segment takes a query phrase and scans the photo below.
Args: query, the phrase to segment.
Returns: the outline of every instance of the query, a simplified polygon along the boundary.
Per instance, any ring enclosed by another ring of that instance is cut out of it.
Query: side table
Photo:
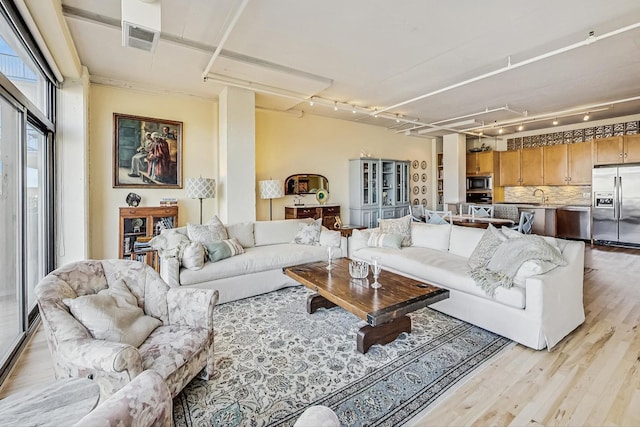
[[[353,230],[357,229],[358,230],[366,229],[367,227],[366,226],[352,225],[343,225],[340,227],[335,229],[340,232],[343,237],[350,237],[352,234]]]
[[[86,378],[71,378],[56,381],[48,385],[33,387],[24,391],[18,392],[0,400],[0,413],[2,417],[1,424],[6,425],[59,426],[69,426],[73,425],[90,412],[97,406],[100,396],[100,392],[98,384]]]

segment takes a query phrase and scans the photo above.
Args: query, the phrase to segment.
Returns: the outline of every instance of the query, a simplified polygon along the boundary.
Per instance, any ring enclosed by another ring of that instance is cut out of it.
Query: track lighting
[[[337,101],[334,101],[334,111],[338,111],[338,108]]]
[[[309,101],[309,106],[313,106],[314,104],[313,97],[311,97]]]
[[[355,105],[352,105],[352,113],[355,114],[356,114],[357,111],[356,110]]]
[[[377,107],[375,110],[374,108],[374,112],[373,116],[374,118],[378,118],[378,114],[377,110],[378,112]]]
[[[552,123],[555,127],[556,124],[557,126],[559,122],[558,123],[557,117],[556,119],[554,119]]]
[[[400,115],[398,114],[396,114],[396,120],[395,118],[396,123],[400,123]]]
[[[587,112],[583,118],[583,121],[588,121],[590,117],[589,112]]]
[[[519,130],[517,131],[522,131],[524,129],[523,125],[519,125],[517,129]]]
[[[503,127],[502,129],[501,127],[498,131],[499,134],[502,134],[504,131]]]

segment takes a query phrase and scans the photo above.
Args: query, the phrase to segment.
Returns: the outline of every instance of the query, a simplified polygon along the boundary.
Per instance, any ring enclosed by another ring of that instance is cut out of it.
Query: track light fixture
[[[338,108],[337,101],[334,101],[334,111],[338,111]]]
[[[501,127],[498,131],[499,134],[502,134],[504,131],[503,127],[502,129]]]
[[[558,122],[557,118],[555,118],[552,123],[555,127],[556,124],[557,126],[559,122]]]
[[[517,131],[522,131],[524,128],[522,124],[520,125],[519,125],[517,129],[519,130]]]
[[[355,114],[356,114],[357,110],[356,112],[356,108],[355,105],[352,105],[352,113]]]
[[[590,115],[588,111],[583,118],[583,121],[588,121],[590,119]]]
[[[313,106],[314,104],[313,97],[311,97],[309,101],[309,106]]]

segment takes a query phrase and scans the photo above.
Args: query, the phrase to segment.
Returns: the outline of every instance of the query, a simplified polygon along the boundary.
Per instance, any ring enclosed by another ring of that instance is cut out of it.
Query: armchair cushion
[[[153,330],[162,324],[161,320],[145,315],[142,309],[138,307],[136,297],[131,293],[123,279],[117,279],[109,288],[104,289],[93,295],[87,295],[76,298],[66,298],[62,302],[69,307],[72,314],[77,319],[87,328],[94,338],[110,341],[124,343],[137,347],[146,339]]]
[[[319,245],[322,228],[322,219],[320,218],[308,224],[300,224],[298,232],[292,241],[292,243],[298,244],[309,245]]]

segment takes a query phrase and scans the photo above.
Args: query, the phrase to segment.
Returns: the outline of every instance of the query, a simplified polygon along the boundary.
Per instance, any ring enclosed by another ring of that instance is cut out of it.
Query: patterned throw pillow
[[[183,246],[179,257],[182,266],[190,270],[198,270],[203,269],[206,255],[205,249],[202,243],[198,242],[189,242]]]
[[[380,220],[380,232],[388,234],[398,234],[403,235],[402,246],[411,246],[411,224],[412,218],[410,214],[401,218],[393,219],[384,219]]]
[[[188,235],[190,240],[205,244],[219,242],[228,239],[227,230],[217,216],[214,216],[207,224],[201,225],[187,224]]]
[[[220,260],[244,253],[244,250],[236,238],[231,238],[220,242],[212,243],[205,245],[207,251],[208,257],[211,262],[216,262]]]
[[[300,224],[298,232],[292,241],[292,243],[298,244],[309,245],[319,245],[321,230],[322,232],[322,227],[321,218],[320,218],[308,224]]]
[[[403,238],[403,236],[398,234],[391,234],[376,232],[371,232],[369,238],[367,242],[367,246],[372,247],[384,247],[400,249]]]
[[[473,251],[469,258],[468,262],[469,268],[474,269],[484,267],[491,259],[496,250],[501,243],[508,239],[505,235],[491,224],[490,223],[487,229]]]
[[[150,246],[158,251],[159,256],[163,258],[178,257],[181,247],[185,244],[189,242],[189,238],[183,234],[174,229],[165,229],[158,235],[153,238],[150,242]]]

